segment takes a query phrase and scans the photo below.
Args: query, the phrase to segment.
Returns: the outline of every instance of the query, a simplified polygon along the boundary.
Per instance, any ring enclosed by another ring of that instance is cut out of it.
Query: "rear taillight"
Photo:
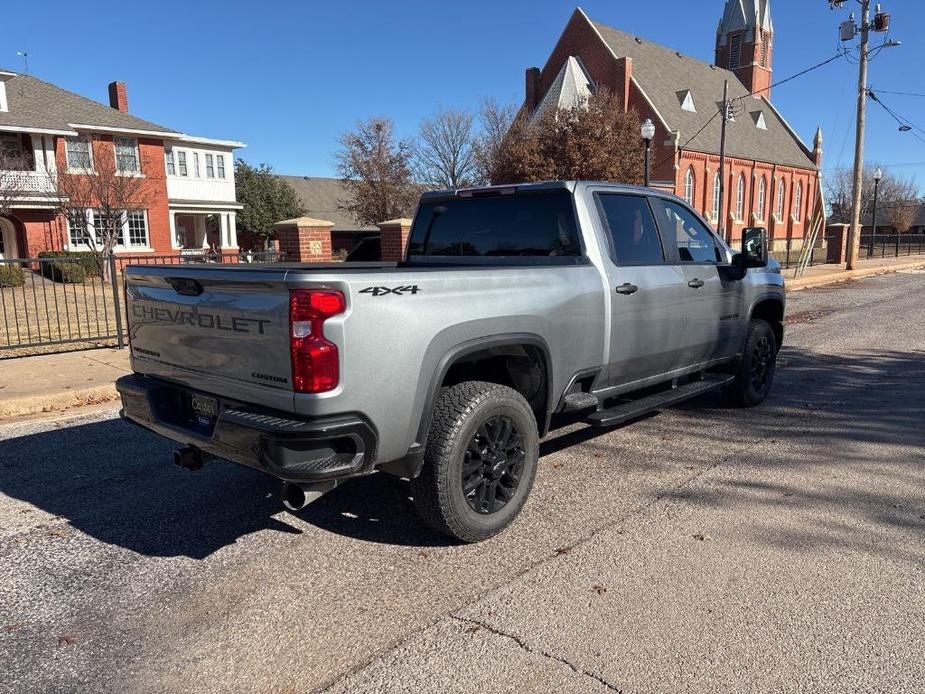
[[[340,291],[326,290],[296,289],[290,291],[290,337],[293,387],[296,392],[309,393],[320,393],[334,390],[339,382],[339,360],[337,346],[325,338],[323,332],[323,324],[326,319],[344,312],[345,308],[345,297]]]

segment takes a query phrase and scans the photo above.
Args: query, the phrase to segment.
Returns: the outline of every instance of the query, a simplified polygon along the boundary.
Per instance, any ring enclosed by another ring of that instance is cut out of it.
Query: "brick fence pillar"
[[[825,235],[828,239],[827,254],[827,262],[832,263],[841,264],[847,262],[847,244],[849,224],[833,224],[826,227]]]
[[[289,262],[299,262],[303,263],[318,262],[330,262],[332,258],[332,252],[331,231],[334,226],[333,222],[306,217],[295,218],[274,224],[274,229],[278,243],[279,251],[285,253],[285,260]]]
[[[404,260],[412,220],[403,218],[379,222],[377,225],[380,230],[381,248],[381,260],[388,262],[400,262]]]

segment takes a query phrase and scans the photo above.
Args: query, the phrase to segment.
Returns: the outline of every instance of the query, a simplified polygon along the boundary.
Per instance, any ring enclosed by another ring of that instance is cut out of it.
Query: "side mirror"
[[[768,237],[767,230],[762,227],[754,227],[744,229],[742,234],[741,251],[741,255],[744,256],[746,268],[759,268],[766,267],[768,263]]]

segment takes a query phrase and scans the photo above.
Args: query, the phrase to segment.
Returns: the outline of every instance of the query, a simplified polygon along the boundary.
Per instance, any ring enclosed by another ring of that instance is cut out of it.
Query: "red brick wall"
[[[276,236],[280,251],[284,253],[287,261],[296,262],[330,262],[332,257],[331,226],[317,227],[288,225],[276,227]]]
[[[806,233],[817,195],[818,174],[812,170],[781,166],[760,162],[727,157],[726,170],[724,215],[734,240],[740,239],[742,230],[749,226],[767,226],[771,240],[802,239]],[[713,199],[713,181],[719,167],[719,156],[685,151],[681,154],[674,193],[680,197],[684,197],[686,172],[691,168],[694,173],[694,192],[693,207],[703,214],[714,226],[718,226],[718,221],[712,217]],[[743,174],[745,178],[745,191],[742,219],[735,218],[738,180]],[[801,210],[798,222],[792,218],[794,189],[796,181],[803,184]],[[763,219],[757,216],[759,183],[763,175],[766,181],[765,213]],[[776,218],[778,185],[782,178],[785,185],[784,216],[780,219]]]
[[[380,231],[381,255],[381,259],[386,262],[400,262],[404,260],[408,240],[410,233],[411,220],[402,220],[402,223],[383,223],[379,225]]]
[[[173,253],[170,235],[169,214],[163,141],[158,139],[138,138],[141,172],[144,177],[144,181],[140,191],[139,208],[148,209],[149,243],[156,253]],[[95,135],[93,141],[93,154],[94,162],[101,161],[105,156],[110,162],[114,156],[112,135]],[[63,137],[56,137],[56,160],[59,171],[67,171],[65,141]],[[135,250],[126,252],[137,253]]]

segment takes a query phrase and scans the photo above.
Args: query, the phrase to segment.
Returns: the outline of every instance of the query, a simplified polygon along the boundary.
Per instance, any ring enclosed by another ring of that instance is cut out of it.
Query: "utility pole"
[[[720,179],[717,230],[721,237],[731,244],[731,237],[726,239],[725,229],[724,209],[725,195],[725,163],[726,131],[729,114],[728,93],[728,79],[724,83],[724,88],[722,108],[722,113],[719,174]]]
[[[864,156],[864,145],[869,52],[870,16],[870,0],[861,0],[862,7],[861,22],[860,64],[859,73],[857,103],[857,121],[853,181],[851,226],[849,232],[846,270],[854,270],[858,261],[860,237],[860,225]]]

